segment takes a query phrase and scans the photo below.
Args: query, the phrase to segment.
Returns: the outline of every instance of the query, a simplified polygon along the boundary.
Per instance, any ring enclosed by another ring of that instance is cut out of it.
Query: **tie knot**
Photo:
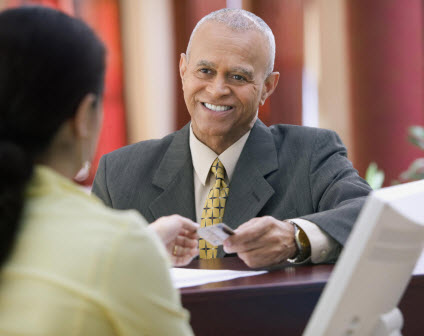
[[[223,165],[218,158],[216,158],[211,167],[211,172],[215,175],[216,179],[220,179],[224,180],[225,173],[225,169]]]

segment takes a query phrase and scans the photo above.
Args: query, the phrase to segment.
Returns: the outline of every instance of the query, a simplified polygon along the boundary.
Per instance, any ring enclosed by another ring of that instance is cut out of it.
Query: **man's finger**
[[[243,253],[259,249],[271,243],[273,243],[269,241],[272,240],[272,230],[268,230],[261,236],[256,238],[237,245],[232,245],[227,248],[225,245],[224,248],[225,252],[230,253]],[[234,251],[235,252],[231,252],[229,251]]]
[[[272,220],[276,221],[271,217],[261,217],[250,221],[243,224],[236,230],[236,234],[231,236],[224,241],[224,248],[227,253],[236,253],[250,250],[249,244],[257,244],[257,241],[261,239],[268,231],[272,229],[274,224]]]

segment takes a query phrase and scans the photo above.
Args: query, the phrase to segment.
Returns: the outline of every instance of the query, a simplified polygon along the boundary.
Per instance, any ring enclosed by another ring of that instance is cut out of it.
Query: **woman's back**
[[[178,294],[172,287],[168,270],[169,264],[165,250],[156,235],[146,228],[146,224],[139,215],[131,211],[118,211],[106,208],[96,199],[86,194],[73,183],[46,167],[38,165],[26,193],[26,200],[22,220],[22,226],[10,259],[4,266],[0,278],[0,335],[103,335],[190,335],[191,331],[188,325],[188,315],[181,307]]]

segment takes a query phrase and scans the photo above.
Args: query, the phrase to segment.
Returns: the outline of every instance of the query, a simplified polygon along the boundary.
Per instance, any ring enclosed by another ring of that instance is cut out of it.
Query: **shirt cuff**
[[[311,256],[310,261],[315,264],[328,262],[335,261],[339,254],[341,249],[338,243],[325,232],[317,225],[305,219],[296,218],[289,220],[297,225],[304,231],[308,238],[311,246]]]

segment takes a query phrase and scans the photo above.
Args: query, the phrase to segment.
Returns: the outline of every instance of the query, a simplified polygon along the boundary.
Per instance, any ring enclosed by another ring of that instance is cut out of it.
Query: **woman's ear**
[[[74,130],[76,136],[82,138],[86,138],[90,136],[91,130],[93,126],[93,114],[96,107],[97,100],[97,96],[91,93],[87,93],[81,101],[77,109],[74,119]]]

